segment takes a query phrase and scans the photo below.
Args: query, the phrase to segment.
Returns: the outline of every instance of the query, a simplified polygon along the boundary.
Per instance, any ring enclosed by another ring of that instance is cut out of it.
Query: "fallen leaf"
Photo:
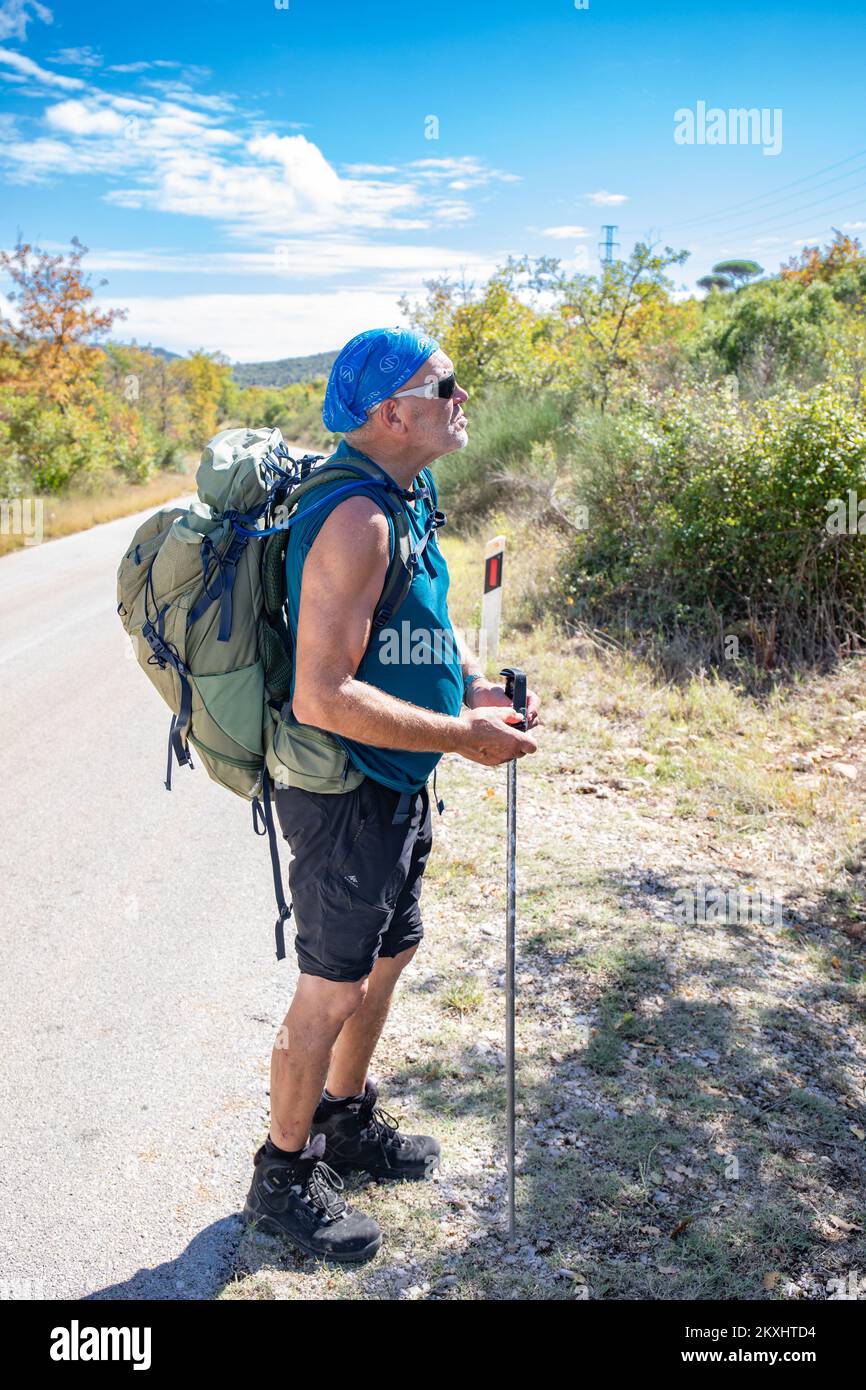
[[[866,1140],[866,1132],[861,1128],[853,1125],[849,1127],[852,1134],[861,1142]]]
[[[685,1231],[694,1219],[693,1216],[688,1216],[677,1224],[671,1233],[671,1239],[675,1239]]]
[[[773,1290],[782,1276],[781,1272],[766,1272],[763,1277],[763,1288],[768,1291]]]
[[[841,1230],[849,1233],[856,1230],[861,1230],[862,1226],[844,1220],[834,1215],[830,1215],[826,1218],[831,1224]]]

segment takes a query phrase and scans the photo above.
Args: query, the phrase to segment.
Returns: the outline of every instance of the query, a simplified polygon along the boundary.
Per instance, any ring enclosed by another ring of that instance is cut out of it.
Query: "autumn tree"
[[[96,341],[109,332],[115,320],[126,316],[123,310],[98,308],[94,302],[94,288],[81,266],[88,249],[74,236],[69,255],[53,255],[20,240],[12,253],[0,250],[0,268],[12,281],[14,288],[5,297],[14,307],[14,315],[0,314],[0,333],[5,347],[0,357],[1,382],[23,391],[35,391],[63,406],[88,389],[102,355]],[[108,282],[101,280],[97,289]]]
[[[828,283],[841,273],[852,270],[861,272],[866,264],[863,246],[857,238],[853,238],[835,228],[833,241],[823,249],[817,246],[808,246],[782,266],[780,273],[782,280],[795,280],[806,285],[818,282]]]
[[[209,353],[201,349],[169,364],[169,374],[180,384],[183,394],[184,438],[201,448],[216,432],[220,422],[220,407],[232,372],[227,360],[221,353]]]

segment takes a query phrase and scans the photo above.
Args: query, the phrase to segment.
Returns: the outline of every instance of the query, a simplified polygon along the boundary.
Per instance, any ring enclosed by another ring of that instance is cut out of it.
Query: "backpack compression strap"
[[[268,838],[278,916],[275,925],[276,960],[280,961],[285,958],[285,925],[293,911],[293,905],[286,903],[283,888],[281,867],[273,819],[270,777],[266,765],[263,770],[262,785],[262,803],[255,797],[252,803],[253,829],[257,835],[267,834]],[[264,822],[264,829],[259,830],[259,817]]]

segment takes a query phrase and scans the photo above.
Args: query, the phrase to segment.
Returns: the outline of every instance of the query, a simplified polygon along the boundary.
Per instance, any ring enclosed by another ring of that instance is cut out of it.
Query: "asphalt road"
[[[0,558],[0,706],[3,732],[0,849],[2,1066],[0,1070],[1,1295],[105,1299],[208,1298],[229,1270],[254,1153],[267,1131],[267,1080],[271,1045],[296,980],[293,955],[278,965],[273,946],[274,903],[266,840],[253,836],[249,804],[211,782],[202,768],[176,770],[170,795],[163,784],[169,712],[137,666],[116,613],[115,570],[142,513]]]

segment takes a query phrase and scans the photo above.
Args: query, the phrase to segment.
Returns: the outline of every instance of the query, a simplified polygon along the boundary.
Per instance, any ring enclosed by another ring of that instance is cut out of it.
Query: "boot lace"
[[[402,1145],[404,1139],[396,1133],[399,1127],[398,1121],[380,1106],[374,1106],[368,1113],[362,1126],[363,1132],[370,1135],[378,1144],[380,1151],[385,1162],[390,1164],[394,1150]]]
[[[347,1203],[340,1193],[344,1187],[343,1179],[324,1161],[320,1160],[311,1169],[304,1194],[314,1207],[323,1211],[328,1218],[335,1219],[343,1214],[347,1208]]]

